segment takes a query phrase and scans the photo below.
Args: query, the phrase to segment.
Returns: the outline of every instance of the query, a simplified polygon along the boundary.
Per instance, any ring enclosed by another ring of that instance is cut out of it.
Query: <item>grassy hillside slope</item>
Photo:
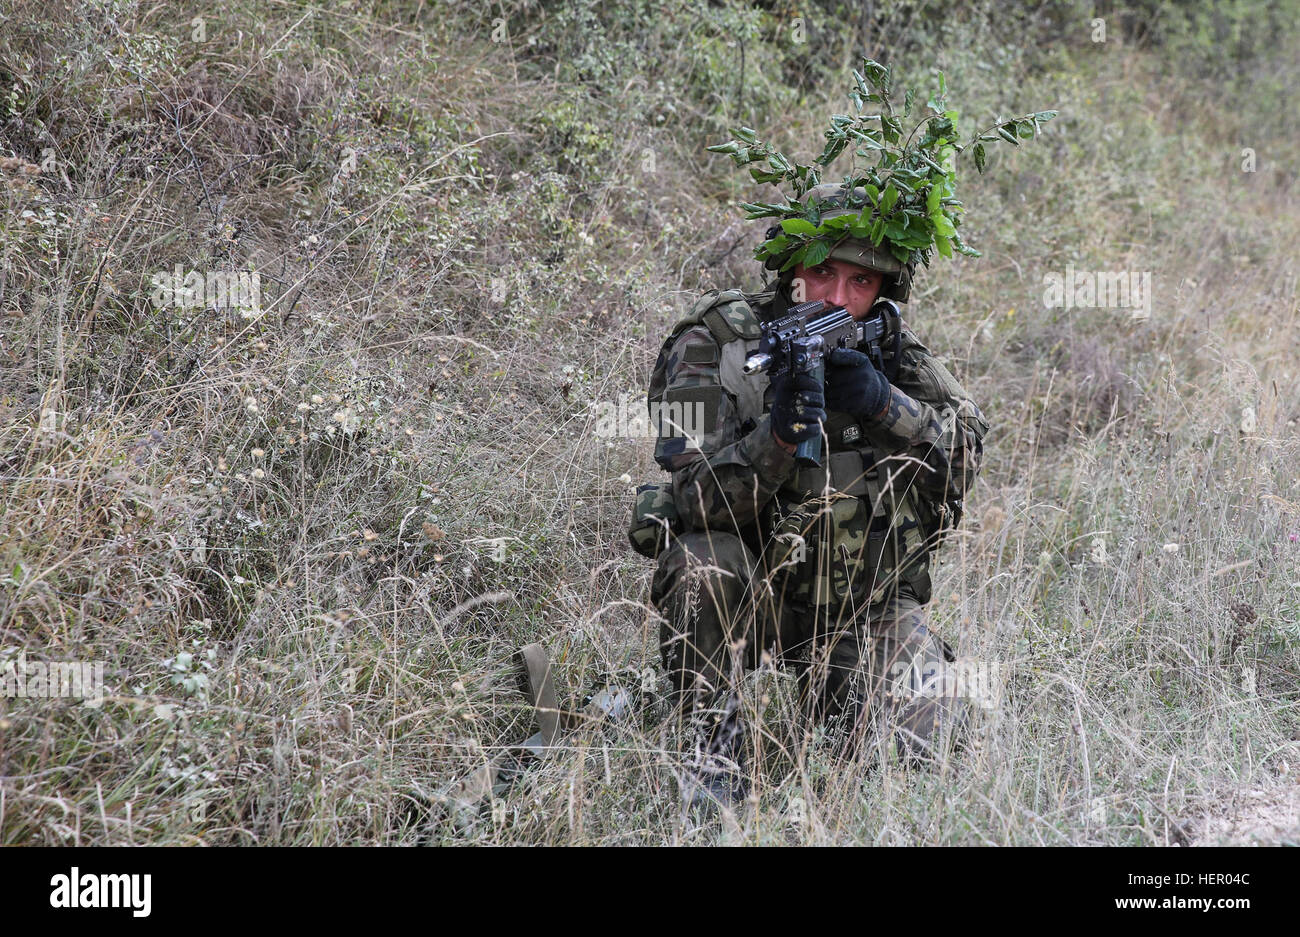
[[[104,661],[104,702],[0,698],[0,843],[656,843],[671,842],[1158,844],[1229,839],[1297,840],[1293,813],[1253,805],[1293,803],[1300,752],[1300,497],[1297,130],[1289,117],[1300,82],[1296,3],[1128,4],[963,5],[709,2],[440,3],[22,3],[0,8],[0,661]],[[794,729],[789,676],[765,673],[747,686],[762,741],[755,816],[740,828],[690,830],[678,817],[672,738],[662,724],[655,615],[645,603],[651,567],[625,545],[631,488],[660,477],[647,440],[597,438],[596,405],[642,396],[662,334],[702,288],[760,284],[750,252],[762,235],[733,206],[757,192],[705,148],[743,121],[810,157],[861,53],[891,62],[903,84],[931,88],[941,67],[968,131],[1025,110],[1060,110],[1037,141],[990,152],[988,174],[963,179],[969,233],[983,258],[939,261],[919,278],[906,316],[972,392],[992,423],[983,472],[937,575],[931,622],[963,653],[1005,664],[1002,704],[980,717],[978,741],[942,773],[844,772]],[[642,705],[628,726],[587,726],[480,812],[440,803],[448,785],[533,730],[511,657],[528,640],[548,645],[570,707],[610,677],[639,688]],[[1073,270],[1150,272],[1152,311],[1045,308],[1044,277]],[[155,305],[154,277],[180,271],[257,270],[262,312]]]

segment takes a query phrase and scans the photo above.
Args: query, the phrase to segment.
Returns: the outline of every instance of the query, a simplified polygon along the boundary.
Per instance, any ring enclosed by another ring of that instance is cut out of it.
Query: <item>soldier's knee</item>
[[[925,610],[919,606],[904,606],[876,621],[872,628],[873,643],[876,648],[880,674],[884,677],[910,667],[928,662],[940,663],[954,659],[951,651],[943,641],[927,627]]]
[[[652,600],[663,617],[660,638],[665,668],[674,675],[684,693],[698,676],[703,675],[709,684],[720,680],[727,647],[737,628],[743,624],[746,594],[753,568],[752,558],[744,544],[734,535],[709,531],[694,531],[676,538],[672,546],[661,558],[652,586]]]
[[[735,535],[716,531],[690,531],[675,538],[670,548],[661,555],[652,585],[652,599],[658,607],[673,593],[688,585],[718,600],[734,602],[739,600],[747,587],[753,570],[753,559],[746,545]]]

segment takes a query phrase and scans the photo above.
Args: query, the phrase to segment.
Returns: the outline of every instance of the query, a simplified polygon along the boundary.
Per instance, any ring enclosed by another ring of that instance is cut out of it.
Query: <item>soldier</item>
[[[820,265],[792,267],[766,292],[713,291],[705,295],[665,341],[651,381],[649,399],[660,411],[703,416],[698,427],[661,427],[654,458],[672,477],[671,486],[644,486],[630,535],[635,546],[658,559],[650,597],[662,616],[661,651],[681,711],[693,733],[687,801],[736,804],[747,796],[744,741],[736,683],[742,667],[755,667],[766,653],[798,669],[801,703],[809,718],[828,721],[835,744],[844,755],[893,736],[906,763],[933,757],[958,738],[965,722],[965,703],[930,686],[917,694],[915,675],[933,676],[954,658],[950,647],[927,629],[924,606],[931,598],[929,560],[943,530],[954,525],[980,464],[987,420],[960,384],[901,320],[884,346],[883,372],[861,351],[841,348],[827,355],[824,388],[811,376],[744,375],[740,364],[757,346],[761,322],[781,316],[794,303],[823,300],[863,319],[878,299],[907,302],[913,270],[870,242],[845,237]],[[844,187],[826,183],[808,193],[823,204],[823,219],[846,213]],[[824,437],[821,468],[797,466],[794,448],[816,433]],[[775,257],[766,266],[778,270],[785,258]]]

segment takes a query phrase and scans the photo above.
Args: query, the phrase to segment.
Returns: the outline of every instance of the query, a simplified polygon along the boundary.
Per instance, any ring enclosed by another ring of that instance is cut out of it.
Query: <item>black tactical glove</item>
[[[879,416],[890,398],[891,390],[888,379],[874,365],[868,356],[854,349],[839,348],[832,351],[828,357],[825,375],[825,405],[829,409],[850,414],[856,417],[871,418]]]
[[[821,425],[826,419],[825,400],[820,384],[811,374],[782,374],[772,378],[773,400],[770,412],[772,428],[780,440],[788,444],[796,444],[821,435]]]

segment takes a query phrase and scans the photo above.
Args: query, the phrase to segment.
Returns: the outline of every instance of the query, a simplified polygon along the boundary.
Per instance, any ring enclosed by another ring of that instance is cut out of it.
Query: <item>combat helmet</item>
[[[870,239],[853,238],[846,232],[845,237],[832,247],[828,258],[859,265],[882,273],[885,277],[878,297],[904,303],[908,300],[915,263],[899,261],[889,250],[886,243],[876,247]],[[852,198],[846,198],[846,187],[840,183],[823,183],[812,188],[805,194],[805,202],[819,203],[822,207],[820,216],[823,221],[841,215],[858,214],[864,206],[870,204],[862,187],[855,187]],[[768,258],[764,264],[765,269],[778,271],[788,259],[788,252]],[[782,287],[787,287],[793,278],[793,270],[787,270],[781,276],[779,282]],[[769,240],[780,233],[780,226],[774,226],[765,233]]]

